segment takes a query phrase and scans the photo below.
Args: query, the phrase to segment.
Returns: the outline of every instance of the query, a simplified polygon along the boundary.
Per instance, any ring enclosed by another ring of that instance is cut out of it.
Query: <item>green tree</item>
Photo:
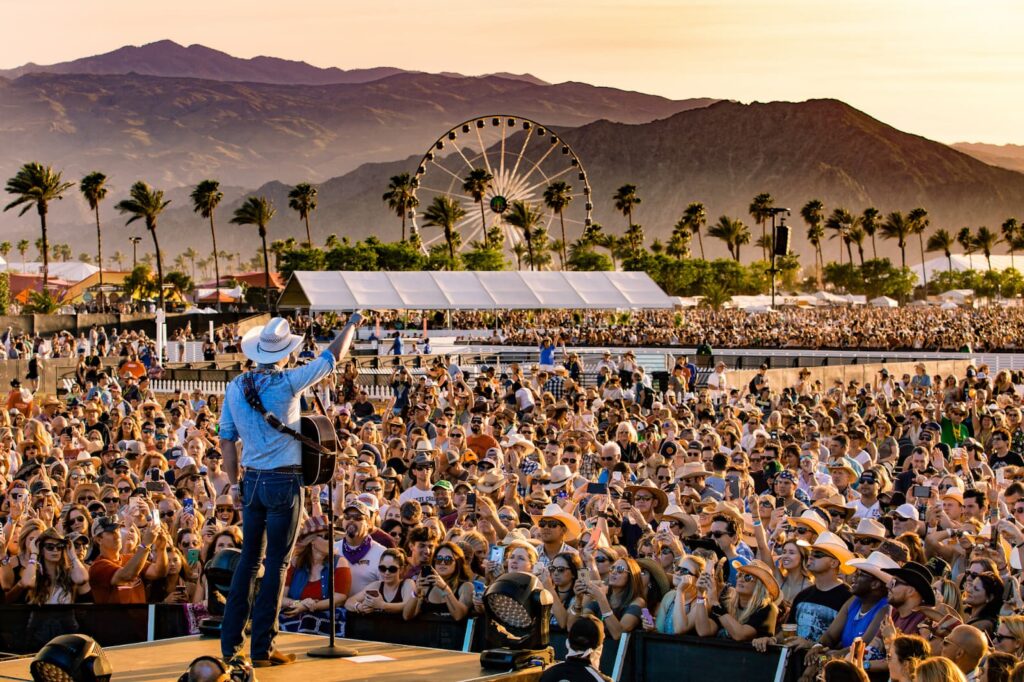
[[[10,302],[10,273],[7,271],[0,271],[0,315],[5,315],[9,314]]]
[[[126,276],[121,285],[124,292],[131,298],[137,298],[144,299],[149,298],[157,294],[158,288],[155,281],[152,276],[152,269],[144,263],[137,266]]]
[[[26,239],[22,239],[18,241],[17,247],[16,247],[21,257],[23,269],[25,264],[25,257],[28,250],[30,246],[30,242]]]
[[[217,249],[216,232],[214,218],[215,209],[223,199],[223,194],[220,190],[219,181],[207,179],[200,182],[192,191],[190,197],[193,207],[193,211],[199,214],[204,218],[209,220],[213,249],[212,256],[216,283],[214,287],[221,287],[221,282],[219,267],[219,253]]]
[[[31,162],[22,166],[15,175],[6,182],[6,191],[17,197],[4,207],[4,211],[21,206],[20,217],[34,206],[39,214],[42,245],[42,256],[43,292],[47,289],[49,260],[48,253],[47,216],[50,202],[62,199],[65,192],[75,184],[63,181],[61,172],[36,162]]]
[[[1004,241],[1007,245],[1009,253],[1011,257],[1011,268],[1015,269],[1014,252],[1018,248],[1021,241],[1020,228],[1018,221],[1012,217],[1004,221],[1001,226],[1001,232]]]
[[[100,172],[92,172],[85,176],[79,183],[79,188],[95,216],[97,236],[97,264],[99,268],[99,287],[102,292],[104,283],[102,247],[102,234],[99,210],[100,202],[106,198],[108,191],[106,185],[107,176]]]
[[[312,248],[313,244],[311,236],[310,223],[309,218],[311,213],[317,209],[317,197],[318,191],[313,185],[304,182],[298,184],[289,191],[288,198],[288,204],[290,208],[298,212],[300,219],[304,221],[307,238],[307,246]]]
[[[196,261],[199,256],[199,254],[194,248],[190,246],[183,252],[183,256],[190,261],[191,265],[191,276],[194,281],[196,274]]]
[[[0,255],[6,260],[13,247],[10,241],[4,241],[0,243]]]
[[[864,242],[867,236],[866,232],[861,224],[856,224],[847,233],[847,237],[851,243],[857,247],[861,268],[864,264]]]
[[[174,271],[167,273],[165,284],[170,287],[178,293],[179,298],[183,298],[195,289],[195,285],[193,279],[186,273],[182,271]]]
[[[548,186],[544,191],[543,198],[545,205],[559,218],[561,230],[561,239],[560,263],[564,264],[567,259],[566,244],[567,246],[564,217],[564,212],[573,199],[571,186],[563,181],[556,181]]]
[[[681,260],[690,256],[690,246],[691,238],[693,233],[687,220],[685,214],[675,225],[667,246],[666,251],[668,255]],[[703,260],[703,247],[701,243],[701,256]]]
[[[551,240],[549,247],[552,254],[557,256],[559,260],[559,270],[565,270],[565,262],[567,258],[567,245],[560,239]]]
[[[455,251],[458,236],[455,226],[465,217],[466,212],[459,201],[445,195],[437,195],[424,212],[425,225],[429,227],[437,227],[442,229],[449,253],[450,265],[454,268],[456,261]]]
[[[415,190],[418,184],[416,180],[411,177],[408,172],[391,177],[387,192],[383,193],[382,200],[387,203],[389,209],[396,213],[401,220],[401,241],[406,242],[406,215],[418,208],[419,202],[415,195]]]
[[[269,267],[269,258],[267,244],[267,226],[276,212],[271,202],[265,196],[250,196],[236,209],[230,223],[240,225],[256,225],[261,239],[264,272],[265,278],[265,299],[269,310],[276,310],[276,304],[271,304],[270,300],[271,292],[271,283]]]
[[[504,218],[506,223],[521,230],[527,247],[527,263],[532,264],[538,262],[533,253],[534,245],[534,233],[541,225],[543,217],[540,211],[532,205],[519,199],[512,202]]]
[[[152,237],[156,254],[158,299],[158,305],[162,310],[164,306],[163,271],[162,256],[157,232],[158,218],[170,202],[163,199],[164,195],[163,191],[154,189],[142,181],[136,181],[129,190],[129,198],[123,200],[116,205],[117,211],[131,216],[125,224],[129,225],[137,220],[143,220]]]
[[[547,229],[542,226],[538,226],[532,233],[531,243],[527,253],[528,263],[533,270],[542,270],[549,267],[552,261],[550,242]]]
[[[877,260],[877,249],[875,236],[881,223],[881,215],[879,210],[873,207],[868,207],[862,212],[860,224],[869,238],[870,236],[872,247],[872,257]]]
[[[888,213],[884,223],[880,226],[880,234],[884,239],[897,241],[898,246],[901,252],[901,263],[904,268],[906,267],[906,248],[908,235],[912,234],[913,226],[910,220],[899,211]]]
[[[981,251],[985,257],[987,262],[988,270],[991,271],[991,256],[993,248],[1003,241],[1000,236],[985,226],[978,228],[973,240],[977,250]]]
[[[527,247],[523,241],[518,241],[513,245],[512,250],[514,257],[515,255],[517,266],[517,270],[522,271],[522,262],[527,253]]]
[[[379,243],[371,237],[366,240],[368,244],[373,240],[373,247],[377,254],[377,259],[381,270],[392,271],[414,271],[423,270],[425,266],[425,258],[417,246],[410,241]]]
[[[825,227],[833,232],[830,238],[838,240],[840,248],[840,256],[839,263],[842,264],[843,260],[843,247],[846,247],[849,262],[852,264],[852,251],[850,239],[848,234],[854,223],[854,217],[847,209],[840,207],[836,207],[825,222]]]
[[[468,270],[473,271],[501,271],[507,269],[507,263],[500,249],[491,248],[485,244],[477,242],[473,242],[472,248],[461,254],[464,267]]]
[[[125,256],[120,250],[116,250],[111,258],[111,259],[117,266],[119,271],[123,270],[124,259],[125,261]]]
[[[800,209],[801,216],[807,225],[807,238],[815,250],[818,287],[822,287],[822,270],[824,266],[822,247],[822,243],[825,235],[823,226],[824,220],[824,203],[817,199],[811,199]]]
[[[911,210],[907,215],[907,219],[911,227],[911,234],[916,234],[918,237],[922,265],[924,262],[925,250],[924,235],[930,224],[930,220],[928,216],[927,211],[923,208],[919,207]],[[921,267],[924,274],[923,286],[927,289],[927,268]]]
[[[631,224],[627,230],[625,235],[628,245],[630,257],[636,259],[640,257],[641,250],[643,249],[644,237],[643,227],[638,224]]]
[[[680,224],[684,225],[692,234],[697,236],[702,260],[706,259],[703,246],[701,229],[707,224],[707,212],[703,204],[699,202],[691,202],[684,211],[680,221],[676,223],[675,229],[679,228]]]
[[[768,261],[768,249],[771,248],[772,241],[771,237],[766,239],[766,224],[771,218],[774,205],[774,200],[770,193],[760,193],[754,197],[749,206],[749,213],[756,223],[760,224],[761,228],[762,238],[760,242],[762,246],[762,259]]]
[[[973,259],[972,255],[977,249],[975,239],[970,227],[964,226],[958,232],[956,238],[957,242],[969,257],[969,268],[973,271]]]
[[[926,251],[931,252],[941,251],[947,259],[948,267],[948,271],[952,273],[952,248],[955,242],[955,238],[946,229],[940,229],[928,237]]]
[[[633,223],[632,216],[633,209],[642,202],[637,190],[637,186],[633,184],[625,184],[618,189],[613,197],[615,209],[623,213],[627,220],[627,227]]]
[[[708,228],[709,236],[722,240],[726,245],[730,254],[736,262],[740,263],[740,253],[742,245],[749,243],[751,239],[751,234],[748,227],[740,220],[730,218],[722,214],[717,223]]]
[[[611,259],[606,255],[595,251],[591,248],[586,246],[573,245],[578,248],[570,248],[567,264],[569,268],[575,271],[610,271],[614,269]]]
[[[486,219],[483,199],[491,187],[494,177],[489,171],[483,168],[473,168],[464,180],[462,187],[464,192],[470,196],[479,207],[481,216],[481,227],[483,234],[488,229]]]

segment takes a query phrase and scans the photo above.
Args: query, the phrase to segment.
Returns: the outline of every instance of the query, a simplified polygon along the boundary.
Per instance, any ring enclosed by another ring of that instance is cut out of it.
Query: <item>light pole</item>
[[[129,239],[133,246],[133,271],[137,264],[137,247],[138,243],[143,239],[139,236],[130,236]]]
[[[790,209],[782,207],[774,207],[769,209],[772,220],[772,226],[771,255],[769,272],[771,276],[771,308],[775,309],[776,287],[776,275],[777,271],[776,262],[777,240],[776,215],[781,215],[780,220],[780,227],[785,227],[785,220],[787,216],[792,215]]]

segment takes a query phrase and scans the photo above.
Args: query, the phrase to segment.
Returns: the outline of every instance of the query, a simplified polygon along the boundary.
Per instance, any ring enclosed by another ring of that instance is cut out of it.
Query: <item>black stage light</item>
[[[481,666],[486,669],[511,670],[539,664],[547,665],[553,663],[553,650],[548,646],[549,636],[549,626],[553,600],[552,595],[544,589],[536,576],[522,572],[511,572],[502,576],[489,586],[483,597],[487,621],[486,642],[498,648],[486,650],[481,654]]]
[[[101,648],[91,637],[79,634],[57,636],[41,648],[29,667],[34,682],[109,682],[112,674],[112,668]]]
[[[241,551],[236,548],[225,548],[216,553],[205,568],[205,575],[207,583],[207,609],[209,616],[200,620],[198,626],[201,634],[214,637],[219,637],[226,603],[235,569],[240,559]]]

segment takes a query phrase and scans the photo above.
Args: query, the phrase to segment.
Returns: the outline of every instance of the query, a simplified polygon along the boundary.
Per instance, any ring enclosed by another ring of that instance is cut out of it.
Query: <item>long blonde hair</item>
[[[1016,646],[1014,654],[1019,657],[1024,655],[1024,615],[1012,615],[1010,616],[1004,616],[999,619],[999,623],[1006,628],[1015,641]]]
[[[940,656],[932,656],[921,662],[913,672],[913,682],[967,682],[964,674],[950,659]]]
[[[731,614],[742,623],[746,623],[751,616],[758,610],[767,606],[773,603],[770,594],[762,581],[759,578],[755,580],[754,590],[746,607],[740,610],[738,597],[731,600],[728,609]]]

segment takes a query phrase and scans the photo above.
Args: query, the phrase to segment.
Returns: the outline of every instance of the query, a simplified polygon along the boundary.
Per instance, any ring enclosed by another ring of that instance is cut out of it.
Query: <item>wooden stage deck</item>
[[[539,678],[539,671],[494,674],[481,668],[479,664],[479,654],[351,640],[338,640],[339,644],[355,647],[361,656],[374,655],[386,656],[395,660],[360,663],[345,659],[316,659],[305,656],[304,652],[325,644],[326,638],[304,635],[280,633],[274,642],[280,650],[296,654],[299,659],[292,665],[256,669],[257,682],[281,682],[299,680],[306,682],[398,682],[411,679],[427,679],[433,682],[459,682],[471,680],[530,682]],[[103,649],[114,670],[112,682],[175,682],[194,658],[203,655],[220,656],[219,640],[193,636]],[[0,663],[0,680],[31,681],[30,668],[32,656]]]

